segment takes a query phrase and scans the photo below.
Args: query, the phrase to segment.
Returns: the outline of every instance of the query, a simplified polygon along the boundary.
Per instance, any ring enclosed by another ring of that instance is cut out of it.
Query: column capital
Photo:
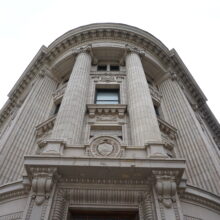
[[[93,52],[92,44],[89,44],[83,47],[77,48],[72,51],[73,54],[76,58],[79,54],[84,53],[89,54],[91,56],[92,60],[93,63],[96,64],[98,63],[98,60],[95,56]]]
[[[76,56],[81,53],[87,53],[91,55],[93,54],[92,51],[92,45],[90,44],[88,45],[86,45],[86,46],[74,49],[73,50],[72,52],[74,56],[75,54]]]
[[[135,47],[130,46],[132,45],[127,44],[126,43],[125,48],[126,54],[125,52],[126,55],[130,53],[135,53],[139,55],[139,56],[143,56],[144,55],[144,51],[139,49]]]

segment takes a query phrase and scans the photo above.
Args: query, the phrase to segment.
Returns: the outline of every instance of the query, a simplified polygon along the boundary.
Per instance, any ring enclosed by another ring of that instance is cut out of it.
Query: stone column
[[[91,57],[88,51],[89,47],[82,49],[79,51],[71,74],[68,83],[56,120],[53,130],[52,137],[54,139],[59,139],[64,141],[69,144],[81,144],[81,136],[83,124],[86,108],[87,92],[89,83],[89,76],[91,65]]]
[[[32,87],[29,92],[29,93],[24,102],[18,111],[9,130],[4,134],[5,136],[1,138],[0,145],[0,149],[2,145],[3,147],[0,156],[0,171],[1,175],[0,180],[0,184],[5,184],[5,183],[14,181],[21,177],[24,168],[23,161],[23,156],[33,153],[36,149],[35,150],[36,145],[34,144],[36,140],[35,127],[47,118],[49,114],[50,110],[49,106],[50,106],[52,99],[52,94],[56,88],[57,82],[52,79],[50,75],[50,72],[47,67],[43,67],[39,72],[39,73],[36,77]]]
[[[147,144],[154,145],[151,151],[151,154],[164,154],[163,150],[161,147],[162,140],[160,131],[154,108],[147,81],[145,77],[144,71],[138,51],[130,49],[126,57],[126,62],[128,93],[128,111],[130,120],[131,130],[132,145],[139,146],[143,146]]]
[[[220,193],[220,184],[219,180],[220,178],[218,165],[213,158],[211,154],[213,153],[211,147],[208,143],[199,123],[196,117],[177,80],[177,76],[169,74],[166,80],[162,82],[160,86],[160,90],[163,96],[161,105],[164,112],[165,119],[171,124],[175,126],[178,130],[177,146],[181,156],[187,160],[187,174],[189,183],[191,184],[212,192],[216,194]]]

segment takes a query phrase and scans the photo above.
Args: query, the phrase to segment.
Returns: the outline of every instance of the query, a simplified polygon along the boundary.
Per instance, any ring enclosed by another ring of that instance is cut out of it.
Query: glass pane
[[[111,65],[110,67],[110,71],[119,71],[119,66],[115,65]]]
[[[96,104],[119,104],[119,90],[111,89],[97,89],[96,96]]]
[[[116,92],[98,92],[97,95],[97,100],[118,100],[118,93]]]
[[[107,65],[98,65],[98,66],[97,70],[100,71],[106,71],[107,69]]]
[[[97,100],[96,103],[97,104],[119,104],[118,100],[114,101],[115,100],[100,100],[102,101]]]

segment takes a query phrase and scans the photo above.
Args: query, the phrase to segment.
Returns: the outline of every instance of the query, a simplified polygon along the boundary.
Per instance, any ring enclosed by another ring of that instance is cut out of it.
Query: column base
[[[145,144],[146,149],[148,158],[169,158],[165,151],[164,146],[162,143],[156,142],[149,142]]]
[[[65,143],[63,140],[53,139],[49,139],[51,140],[44,140],[39,143],[38,144],[39,148],[41,148],[41,150],[40,154],[43,155],[63,155],[63,154]]]

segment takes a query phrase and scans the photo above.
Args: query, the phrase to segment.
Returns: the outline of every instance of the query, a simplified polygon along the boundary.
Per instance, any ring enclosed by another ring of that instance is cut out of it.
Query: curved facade
[[[10,92],[9,98],[0,113],[0,220],[20,219],[29,220],[42,219],[59,220],[64,219],[71,220],[80,219],[167,220],[177,219],[194,220],[220,220],[220,153],[219,149],[220,129],[219,124],[206,104],[206,98],[175,50],[170,50],[151,34],[137,28],[122,24],[105,23],[87,25],[67,32],[47,47],[42,47]]]

